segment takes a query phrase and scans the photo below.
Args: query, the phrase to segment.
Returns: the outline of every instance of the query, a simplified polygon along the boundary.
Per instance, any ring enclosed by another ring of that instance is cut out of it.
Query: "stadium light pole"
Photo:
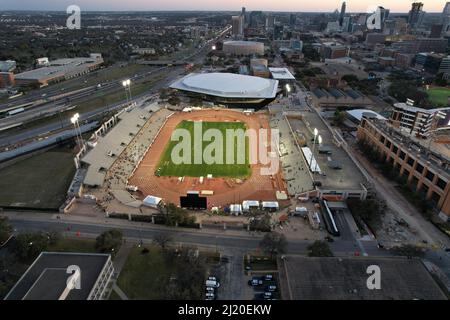
[[[74,126],[77,141],[79,145],[79,146],[81,150],[83,146],[83,142],[81,134],[80,135],[81,130],[79,127],[79,117],[80,117],[79,113],[77,113],[73,115],[70,120],[71,122]]]
[[[318,135],[318,129],[316,128],[315,127],[313,132],[314,134],[313,147],[310,159],[310,168],[313,173],[314,173],[313,169],[312,164],[313,155],[315,147],[316,139]]]
[[[122,81],[122,84],[125,89],[126,97],[127,101],[127,105],[130,105],[131,101],[131,88],[130,90],[131,80],[129,79]]]

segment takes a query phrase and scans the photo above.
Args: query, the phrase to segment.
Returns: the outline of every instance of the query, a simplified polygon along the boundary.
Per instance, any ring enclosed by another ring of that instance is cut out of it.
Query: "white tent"
[[[242,206],[243,210],[247,212],[250,211],[250,208],[259,208],[259,201],[255,200],[246,200],[242,202]]]
[[[279,209],[279,205],[278,202],[272,201],[263,201],[262,203],[262,207],[263,209],[267,209],[271,211],[275,211]]]
[[[242,206],[239,204],[231,204],[230,207],[230,214],[238,215],[242,214]]]
[[[162,198],[157,197],[148,195],[143,201],[143,205],[146,206],[154,208],[157,208],[160,203],[161,203],[162,199]]]

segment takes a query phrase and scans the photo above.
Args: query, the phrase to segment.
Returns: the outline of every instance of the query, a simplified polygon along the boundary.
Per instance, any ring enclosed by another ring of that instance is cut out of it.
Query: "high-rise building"
[[[411,9],[409,12],[408,18],[408,22],[411,28],[417,28],[421,23],[424,15],[423,8],[423,3],[419,2],[413,2],[412,5]]]
[[[291,26],[294,26],[296,23],[297,16],[295,14],[291,13],[289,17],[289,21]]]
[[[449,3],[448,1],[444,7],[443,11],[443,15],[450,15],[450,2]]]
[[[346,4],[345,0],[342,4],[340,13],[339,18],[339,25],[342,26],[346,11]]]
[[[243,28],[243,26],[244,20],[242,16],[233,16],[232,19],[232,33],[234,36],[238,36],[243,35],[244,26]]]
[[[274,28],[275,22],[275,17],[273,15],[269,15],[266,17],[266,21],[265,26],[266,30],[269,30]]]

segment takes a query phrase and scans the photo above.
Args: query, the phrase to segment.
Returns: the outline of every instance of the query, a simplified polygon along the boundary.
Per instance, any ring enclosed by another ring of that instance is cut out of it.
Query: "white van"
[[[220,287],[220,283],[215,280],[206,280],[206,286],[209,287],[218,288]]]

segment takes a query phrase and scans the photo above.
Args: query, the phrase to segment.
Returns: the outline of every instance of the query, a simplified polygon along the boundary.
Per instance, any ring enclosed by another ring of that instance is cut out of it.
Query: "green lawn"
[[[65,200],[68,188],[75,172],[75,168],[73,160],[74,156],[71,150],[66,147],[61,147],[43,153],[24,160],[0,170],[0,206],[29,207],[51,209],[57,209]]]
[[[52,252],[68,252],[89,253],[97,253],[95,246],[96,242],[95,240],[85,239],[70,239],[62,238],[58,242],[54,244],[49,246],[45,251]]]
[[[238,146],[236,139],[233,145],[234,149],[234,164],[226,164],[226,155],[227,151],[226,144],[226,129],[238,130],[242,129],[245,133],[246,127],[245,123],[239,122],[202,122],[202,132],[204,133],[209,129],[217,129],[221,132],[223,139],[223,144],[220,151],[217,150],[211,153],[215,156],[218,152],[223,151],[222,163],[206,164],[204,160],[202,164],[194,164],[194,138],[194,122],[190,121],[182,121],[177,127],[177,129],[185,129],[189,131],[191,139],[190,149],[191,153],[191,164],[175,164],[172,160],[172,150],[179,144],[185,141],[170,141],[167,145],[156,170],[155,174],[159,176],[175,176],[179,177],[184,176],[196,177],[205,176],[211,174],[215,177],[222,177],[245,178],[251,175],[251,168],[249,162],[249,153],[248,138],[245,139],[245,151],[240,151],[245,153],[244,164],[237,164]],[[214,143],[209,141],[203,141],[202,152],[211,144]],[[183,156],[184,152],[180,149],[179,155]]]
[[[430,102],[435,105],[443,106],[447,106],[448,104],[448,99],[450,96],[450,89],[443,87],[433,87],[435,88],[431,88],[427,91],[429,98]]]
[[[149,247],[149,253],[145,254],[141,253],[142,248],[135,247],[130,253],[117,281],[118,286],[121,288],[130,299],[158,299],[162,290],[162,286],[165,286],[173,271],[173,269],[166,263],[164,258],[159,249],[155,247]]]

